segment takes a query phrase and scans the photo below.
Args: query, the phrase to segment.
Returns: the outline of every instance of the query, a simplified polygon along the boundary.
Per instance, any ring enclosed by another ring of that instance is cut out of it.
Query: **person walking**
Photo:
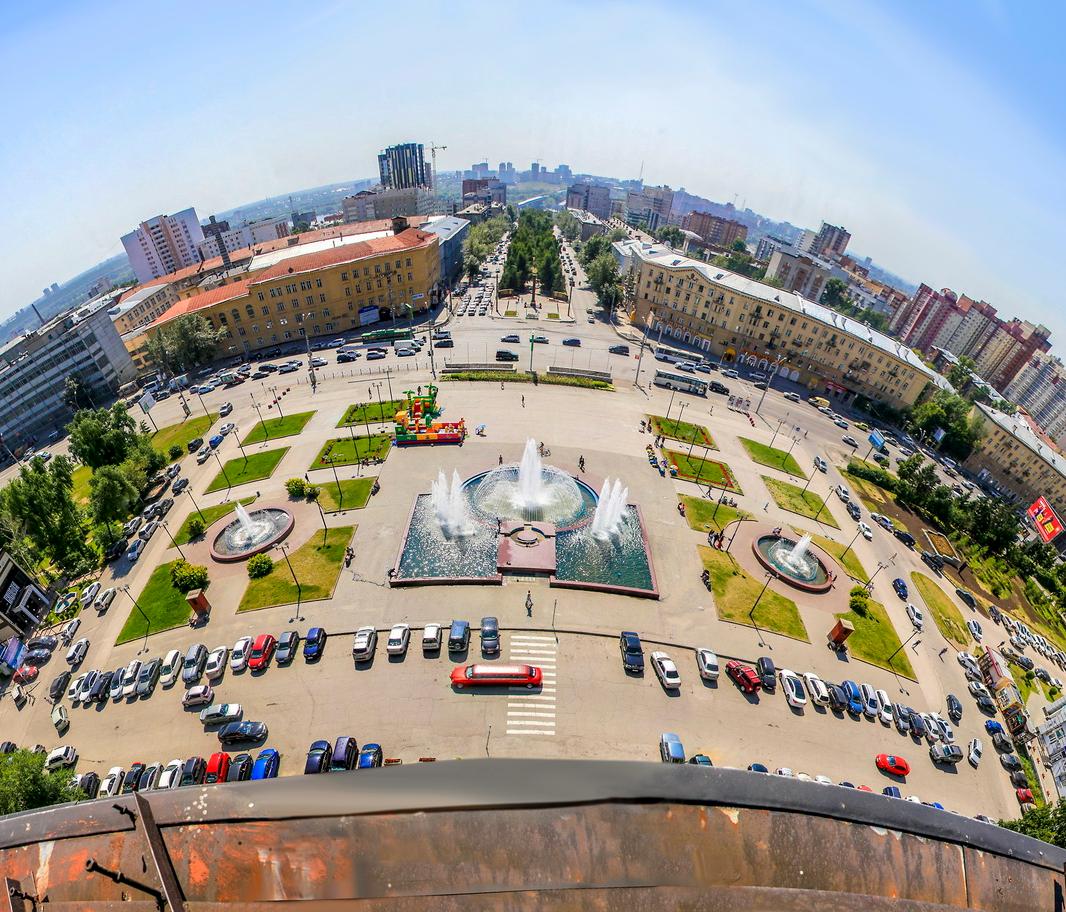
[[[502,454],[499,454],[498,459],[498,465],[502,465],[503,461]]]
[[[521,402],[522,408],[525,408],[525,398],[524,393],[521,398]]]
[[[527,613],[527,617],[532,618],[533,602],[531,594],[531,590],[527,590],[527,595],[525,605]]]
[[[946,646],[939,651],[938,656],[941,660],[948,650]]]
[[[579,471],[583,473],[585,470],[585,460],[582,454],[579,458]]]

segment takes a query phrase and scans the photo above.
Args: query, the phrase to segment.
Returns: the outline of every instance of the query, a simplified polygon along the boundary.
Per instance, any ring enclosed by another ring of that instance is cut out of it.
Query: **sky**
[[[0,41],[0,106],[7,126],[0,151],[3,286],[0,317],[122,248],[118,238],[148,216],[195,206],[200,217],[286,191],[376,174],[376,153],[387,144],[412,140],[448,146],[437,158],[440,170],[467,168],[473,161],[568,164],[577,172],[643,178],[721,201],[734,199],[768,216],[815,229],[823,219],[851,230],[853,249],[906,278],[990,301],[1003,314],[1045,323],[1066,348],[1066,313],[1052,261],[1066,204],[1066,57],[1059,51],[1066,6],[992,0],[874,3],[866,0],[637,2],[440,3],[278,2],[195,4],[56,0],[47,4],[4,4]]]

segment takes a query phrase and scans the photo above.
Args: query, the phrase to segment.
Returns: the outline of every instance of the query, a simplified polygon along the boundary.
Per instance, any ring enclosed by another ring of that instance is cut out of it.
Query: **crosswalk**
[[[513,663],[530,664],[541,667],[543,676],[543,687],[537,692],[518,687],[511,688],[507,705],[507,734],[522,736],[555,736],[556,688],[556,642],[554,637],[531,634],[514,634],[509,637],[508,660]]]

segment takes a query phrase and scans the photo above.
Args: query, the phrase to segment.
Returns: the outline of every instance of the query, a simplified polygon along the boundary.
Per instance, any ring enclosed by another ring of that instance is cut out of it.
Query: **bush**
[[[170,446],[168,452],[169,458],[172,460],[176,460],[182,457],[184,453],[183,447],[176,443]]]
[[[307,484],[303,478],[294,477],[289,479],[285,482],[285,486],[288,493],[292,498],[300,498],[306,495]]]
[[[847,474],[870,481],[891,492],[895,492],[897,485],[897,480],[884,470],[851,460],[847,467]]]
[[[206,527],[204,520],[198,515],[194,515],[189,518],[187,525],[188,527],[189,540],[198,538],[204,534]]]
[[[186,593],[194,589],[207,587],[209,580],[208,572],[205,566],[191,564],[183,559],[179,559],[172,565],[170,573],[172,585],[181,592]]]
[[[854,586],[849,593],[849,609],[861,618],[867,618],[869,614],[869,594],[865,588],[860,586]]]
[[[253,556],[247,561],[247,570],[249,578],[254,579],[260,578],[269,574],[273,568],[273,561],[266,553],[261,553]]]

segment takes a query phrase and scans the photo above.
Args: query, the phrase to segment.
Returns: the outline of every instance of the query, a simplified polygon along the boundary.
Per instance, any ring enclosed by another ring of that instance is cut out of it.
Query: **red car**
[[[37,677],[39,673],[39,669],[35,666],[23,665],[16,672],[13,677],[14,684],[25,684],[33,682]]]
[[[859,785],[856,789],[868,792],[872,792],[873,791],[869,786],[863,785]]]
[[[532,688],[542,685],[542,671],[540,667],[522,664],[508,665],[486,664],[473,664],[454,668],[450,676],[452,685],[458,689],[470,686],[522,686]]]
[[[756,693],[760,688],[760,679],[753,668],[738,661],[729,661],[726,665],[726,673],[744,693]]]
[[[910,771],[909,765],[905,759],[896,755],[880,754],[876,756],[875,761],[877,768],[883,772],[902,777],[908,775]]]
[[[229,754],[225,752],[216,752],[209,758],[206,769],[205,783],[225,782],[230,768],[231,760]]]
[[[277,647],[277,640],[272,634],[260,634],[253,642],[248,661],[248,668],[252,671],[258,671],[267,667]]]
[[[1033,796],[1032,791],[1028,788],[1018,788],[1016,791],[1017,798],[1020,804],[1031,803],[1033,802]]]

